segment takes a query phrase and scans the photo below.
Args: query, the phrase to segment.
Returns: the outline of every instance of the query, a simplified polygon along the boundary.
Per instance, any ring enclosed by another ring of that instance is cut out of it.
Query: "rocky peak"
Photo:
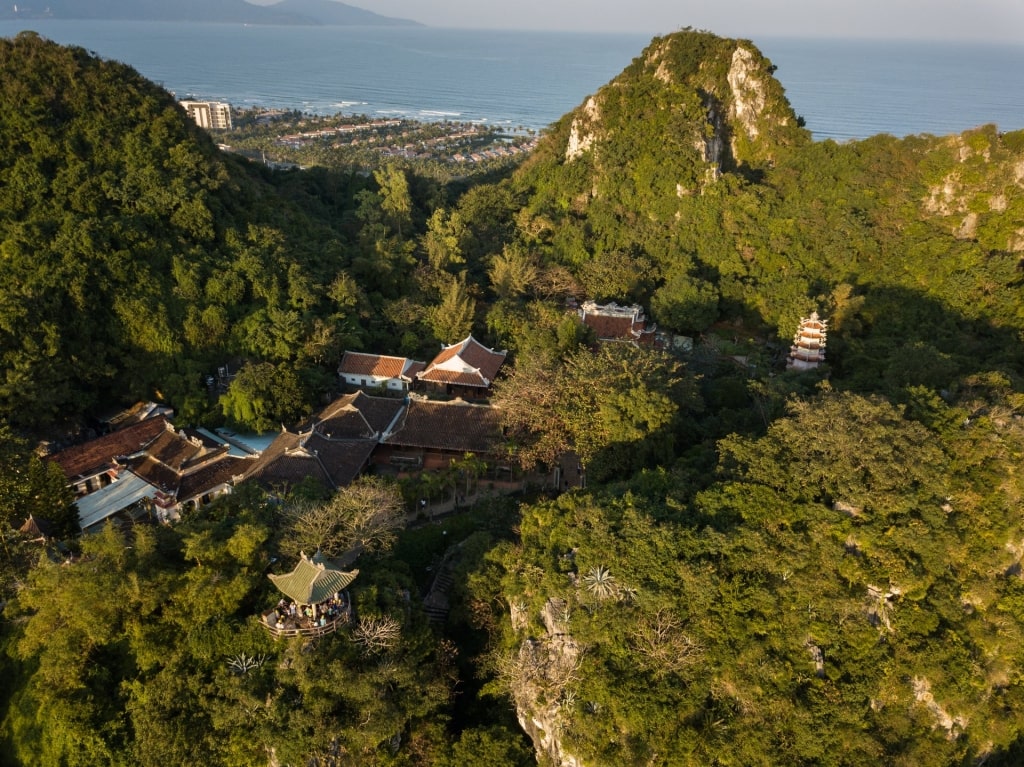
[[[737,126],[744,130],[749,139],[754,140],[759,136],[758,122],[765,109],[767,89],[762,77],[763,71],[756,63],[755,55],[741,44],[734,51],[727,79],[731,92],[730,118],[736,122]]]
[[[686,30],[653,40],[646,50],[622,73],[565,118],[549,139],[562,144],[557,150],[566,163],[574,163],[586,156],[593,162],[597,178],[589,186],[595,195],[602,194],[602,176],[622,173],[639,178],[638,167],[657,167],[667,178],[651,180],[662,188],[656,193],[682,196],[698,192],[724,172],[746,172],[772,164],[780,147],[811,141],[810,134],[798,126],[798,121],[773,74],[774,68],[750,42],[720,38],[710,33]],[[622,182],[610,178],[606,188]]]

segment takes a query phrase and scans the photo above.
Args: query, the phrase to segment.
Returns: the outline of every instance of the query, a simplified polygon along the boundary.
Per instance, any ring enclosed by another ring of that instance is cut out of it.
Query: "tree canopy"
[[[544,133],[534,153],[508,177],[442,183],[405,165],[279,173],[220,151],[167,94],[127,67],[24,33],[0,46],[0,521],[2,542],[0,760],[27,765],[249,763],[405,765],[527,762],[523,721],[542,760],[572,755],[585,765],[807,764],[1016,765],[1024,753],[1021,456],[1024,452],[1024,315],[1020,309],[1023,133],[982,126],[957,135],[812,142],[772,76],[773,67],[751,43],[687,29],[655,40],[621,75]],[[366,477],[316,505],[242,486],[173,527],[132,524],[75,540],[67,479],[33,449],[44,438],[67,439],[111,406],[141,398],[171,403],[183,423],[274,429],[299,421],[338,389],[335,366],[345,348],[423,358],[469,333],[511,353],[493,390],[508,440],[499,471],[514,474],[577,459],[587,487],[553,489],[543,473],[515,499],[491,498],[482,458],[470,454],[404,485]],[[273,642],[257,616],[277,601],[265,574],[311,549],[360,558],[349,626],[321,642]],[[586,298],[640,303],[658,324],[657,349],[597,342],[573,309]],[[466,480],[485,499],[478,508],[403,530],[407,501]],[[798,320],[815,310],[830,323],[825,364],[811,371],[786,370],[786,354]],[[11,529],[30,513],[56,521],[64,540],[42,547]]]

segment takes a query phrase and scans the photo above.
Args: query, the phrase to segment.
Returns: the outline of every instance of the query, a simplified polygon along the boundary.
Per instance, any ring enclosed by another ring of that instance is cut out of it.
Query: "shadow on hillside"
[[[999,326],[993,322],[968,318],[935,299],[914,291],[896,287],[865,288],[862,303],[852,311],[821,309],[830,326],[826,358],[832,371],[833,384],[849,390],[895,396],[910,386],[924,386],[939,392],[955,392],[958,385],[971,375],[996,371],[1006,375],[1014,389],[1020,390],[1024,367],[1024,345],[1017,329]]]

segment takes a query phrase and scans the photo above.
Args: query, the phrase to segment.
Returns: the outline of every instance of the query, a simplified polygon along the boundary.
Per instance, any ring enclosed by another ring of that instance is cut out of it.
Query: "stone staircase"
[[[439,567],[429,590],[423,601],[423,609],[432,625],[443,626],[450,610],[448,595],[454,583],[454,574],[450,558],[446,557]]]

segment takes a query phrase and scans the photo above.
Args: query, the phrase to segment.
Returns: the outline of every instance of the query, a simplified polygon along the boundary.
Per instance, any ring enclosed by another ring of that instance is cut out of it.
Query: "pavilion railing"
[[[276,625],[277,618],[276,611],[272,610],[262,616],[261,624],[275,640],[280,638],[297,637],[315,638],[325,636],[336,632],[339,626],[348,623],[350,617],[348,611],[344,611],[332,619],[325,622],[323,626],[313,623],[305,625],[288,624],[281,628]]]

